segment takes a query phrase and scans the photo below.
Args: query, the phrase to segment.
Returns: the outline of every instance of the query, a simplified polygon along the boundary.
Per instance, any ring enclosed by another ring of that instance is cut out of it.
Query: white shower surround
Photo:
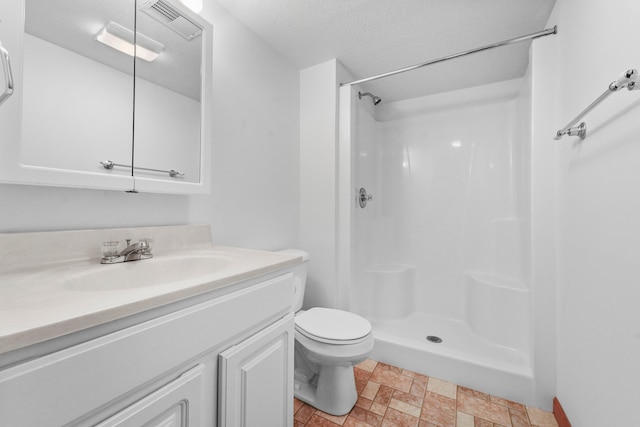
[[[529,221],[528,108],[519,95],[527,80],[517,79],[436,95],[372,106],[368,99],[360,101],[346,89],[342,90],[341,119],[347,117],[346,108],[352,107],[350,125],[341,124],[341,151],[345,159],[345,137],[350,140],[350,168],[341,162],[341,177],[350,176],[353,188],[365,187],[374,197],[365,209],[351,202],[350,241],[342,250],[350,248],[351,258],[348,303],[350,309],[369,318],[373,322],[376,341],[373,358],[521,402],[535,403],[533,373],[530,350],[531,332],[529,257]],[[437,335],[445,340],[441,345],[426,341],[426,335]]]

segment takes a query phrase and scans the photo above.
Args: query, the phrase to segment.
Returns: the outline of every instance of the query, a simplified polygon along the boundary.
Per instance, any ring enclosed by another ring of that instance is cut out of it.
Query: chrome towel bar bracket
[[[369,193],[367,193],[367,190],[363,187],[359,189],[358,193],[358,197],[357,197],[360,208],[364,209],[367,205],[367,203],[373,199],[373,195]]]

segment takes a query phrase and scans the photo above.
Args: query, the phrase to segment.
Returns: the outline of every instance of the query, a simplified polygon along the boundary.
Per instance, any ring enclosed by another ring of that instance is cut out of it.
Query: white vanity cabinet
[[[160,316],[59,351],[9,366],[0,372],[0,425],[20,427],[43,426],[151,426],[155,427],[202,426],[293,426],[293,321],[292,306],[293,282],[291,272],[281,271],[232,285],[233,291]]]
[[[220,389],[219,427],[244,427],[285,426],[290,425],[293,411],[293,355],[294,337],[293,333],[294,317],[292,313],[288,316],[257,334],[220,354]]]
[[[135,427],[139,426],[158,427],[181,427],[200,425],[200,413],[203,409],[202,405],[207,403],[203,398],[202,388],[204,384],[203,373],[203,365],[198,365],[165,386],[127,408],[119,412],[100,423],[95,427]]]

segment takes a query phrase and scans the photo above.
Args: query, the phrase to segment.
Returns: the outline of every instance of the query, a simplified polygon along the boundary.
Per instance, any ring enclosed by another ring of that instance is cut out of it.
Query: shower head
[[[368,92],[362,93],[363,92],[358,92],[358,98],[361,99],[362,99],[363,96],[367,96],[371,97],[372,101],[374,105],[378,105],[382,100],[381,98],[372,94]]]

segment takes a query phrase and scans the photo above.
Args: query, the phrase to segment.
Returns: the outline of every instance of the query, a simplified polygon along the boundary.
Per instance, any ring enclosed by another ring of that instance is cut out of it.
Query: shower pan
[[[342,306],[371,320],[375,341],[372,357],[378,360],[515,401],[540,406],[546,397],[538,393],[534,369],[535,320],[532,315],[531,160],[531,69],[521,78],[415,98],[375,103],[377,96],[359,91],[363,84],[456,58],[557,33],[556,27],[375,76],[341,84],[339,105],[338,224],[338,300]],[[352,192],[359,187],[377,196],[364,210],[359,207],[360,195]],[[390,79],[383,93],[393,93],[395,79]],[[375,108],[361,101],[365,94],[373,99]]]
[[[446,94],[447,108],[423,109],[420,102],[434,106],[432,97],[385,103],[373,109],[358,101],[356,89],[344,87],[341,93],[341,118],[341,144],[349,145],[351,162],[340,166],[343,175],[352,179],[346,245],[349,249],[342,270],[347,272],[345,298],[348,309],[369,318],[374,327],[375,345],[371,358],[520,402],[531,402],[534,388],[530,349],[531,325],[528,288],[527,177],[526,139],[519,126],[526,121],[518,94],[525,81],[517,79]],[[362,210],[360,203],[370,192],[376,195]],[[467,105],[469,95],[484,101]],[[400,115],[385,114],[385,110],[406,112]]]
[[[378,360],[515,401],[540,406],[547,397],[538,392],[534,368],[536,318],[532,316],[531,159],[531,69],[521,78],[415,98],[375,102],[378,97],[361,89],[370,82],[486,50],[558,33],[556,27],[340,85],[338,168],[338,304],[371,320],[375,341],[372,357]],[[366,209],[360,208],[359,187],[376,196]],[[397,79],[386,79],[383,93],[392,94]],[[370,96],[376,108],[361,99]]]

